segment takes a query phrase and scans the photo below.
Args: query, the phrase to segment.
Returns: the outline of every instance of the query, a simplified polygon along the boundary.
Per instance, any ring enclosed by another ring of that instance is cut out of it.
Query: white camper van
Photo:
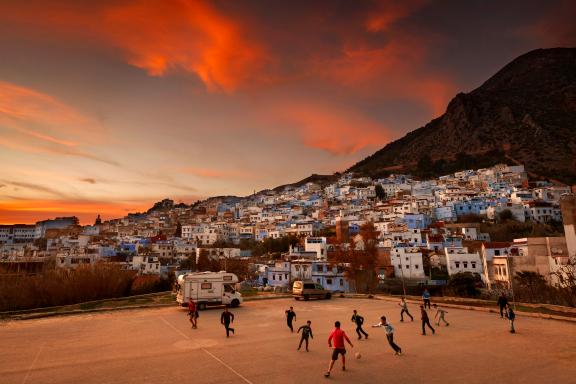
[[[238,282],[238,278],[235,274],[222,271],[220,272],[200,272],[184,274],[178,277],[178,285],[177,302],[185,307],[191,297],[197,304],[199,309],[203,309],[209,305],[229,305],[233,307],[239,306],[243,301],[241,293],[236,290],[235,286]]]

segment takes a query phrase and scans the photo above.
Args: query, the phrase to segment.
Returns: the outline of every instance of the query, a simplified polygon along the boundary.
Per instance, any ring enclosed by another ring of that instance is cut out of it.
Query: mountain
[[[420,177],[433,177],[463,169],[486,167],[502,162],[524,164],[531,177],[552,179],[568,184],[576,184],[576,48],[536,49],[517,58],[503,68],[478,88],[469,93],[460,93],[449,103],[445,114],[422,127],[391,143],[347,170],[357,174],[375,177],[395,173],[408,172]]]

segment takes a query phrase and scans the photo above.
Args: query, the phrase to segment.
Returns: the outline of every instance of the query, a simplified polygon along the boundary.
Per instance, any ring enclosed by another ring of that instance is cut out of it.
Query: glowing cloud
[[[372,120],[353,110],[349,110],[340,106],[312,103],[287,103],[272,108],[274,115],[282,119],[296,129],[296,133],[303,144],[309,147],[324,150],[336,155],[347,155],[352,154],[362,149],[370,147],[374,148],[380,146],[389,140],[384,126]]]
[[[129,64],[146,70],[151,76],[161,76],[178,69],[194,73],[201,79],[210,91],[232,92],[242,84],[255,79],[252,75],[259,71],[265,59],[262,49],[259,45],[246,39],[239,24],[219,13],[210,1],[175,1],[153,0],[151,1],[136,1],[109,9],[105,12],[104,23],[112,41],[127,52]]]
[[[0,82],[0,130],[2,134],[0,138],[0,145],[24,152],[47,153],[82,157],[111,164],[116,162],[96,156],[80,147],[102,142],[101,128],[98,124],[53,97],[31,89],[5,82]]]

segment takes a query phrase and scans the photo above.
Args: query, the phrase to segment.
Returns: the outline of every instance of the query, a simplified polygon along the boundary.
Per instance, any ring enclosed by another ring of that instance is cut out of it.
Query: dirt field
[[[437,328],[436,335],[421,336],[417,305],[411,305],[410,309],[415,318],[414,322],[399,322],[399,307],[387,301],[352,299],[300,302],[288,299],[252,301],[234,310],[236,334],[227,339],[219,320],[221,309],[212,309],[201,312],[198,330],[191,329],[185,310],[178,307],[117,312],[1,323],[0,328],[0,383],[139,383],[316,383],[320,381],[355,383],[546,383],[570,383],[576,381],[576,323],[518,317],[515,335],[509,334],[507,322],[490,313],[451,309],[447,315],[450,326]],[[342,373],[339,361],[330,379],[323,378],[330,356],[326,340],[335,320],[340,320],[356,347],[348,352],[347,371]],[[295,351],[300,337],[287,329],[284,312],[291,305],[295,307],[297,327],[311,319],[315,338],[311,341],[310,352]],[[369,328],[383,314],[387,316],[396,329],[395,340],[405,353],[396,357],[386,342],[384,330]],[[365,328],[370,335],[369,340],[357,341],[351,317],[353,308],[366,318]],[[363,356],[360,360],[352,357],[359,350]]]

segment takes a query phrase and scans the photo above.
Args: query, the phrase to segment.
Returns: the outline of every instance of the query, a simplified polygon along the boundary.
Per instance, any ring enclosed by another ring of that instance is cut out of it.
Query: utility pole
[[[402,258],[399,254],[400,260],[401,277],[403,292],[404,296],[406,296],[406,292],[404,278],[403,271]]]
[[[512,269],[510,265],[510,260],[509,262],[510,255],[508,254],[507,253],[506,258],[508,273],[509,285],[511,290],[512,298],[514,309],[515,312],[516,310],[516,305],[514,293],[513,282],[513,273]]]

